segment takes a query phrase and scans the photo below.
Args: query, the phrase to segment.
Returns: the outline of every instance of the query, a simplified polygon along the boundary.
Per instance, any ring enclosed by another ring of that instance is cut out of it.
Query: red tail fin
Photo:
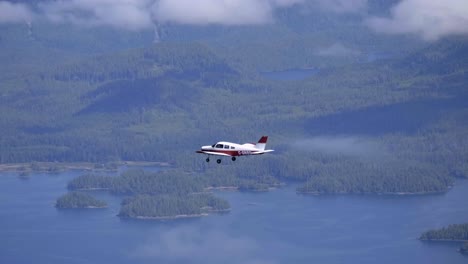
[[[262,136],[258,142],[255,147],[258,149],[263,150],[265,149],[268,138],[268,136]]]
[[[262,144],[266,144],[268,139],[268,136],[262,136],[258,142],[258,143]]]

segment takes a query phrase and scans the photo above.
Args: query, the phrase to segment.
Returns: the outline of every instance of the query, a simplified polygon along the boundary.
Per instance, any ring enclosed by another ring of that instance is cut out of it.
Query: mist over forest
[[[1,21],[1,118],[0,163],[35,162],[80,162],[161,161],[195,172],[216,173],[220,168],[206,164],[193,151],[213,141],[251,142],[261,135],[270,135],[270,147],[278,150],[273,156],[242,160],[265,175],[280,179],[299,179],[307,182],[307,190],[321,193],[325,181],[327,192],[406,192],[445,191],[452,183],[454,178],[467,176],[466,75],[468,45],[464,23],[466,5],[454,0],[444,4],[445,9],[437,9],[439,2],[403,1],[301,1],[248,1],[228,2],[204,0],[193,6],[186,1],[114,1],[111,6],[107,1],[0,1]],[[377,182],[389,182],[386,187],[348,188],[349,182],[369,181],[364,175],[373,175]],[[249,177],[236,171],[237,163],[226,163],[222,168],[239,177]],[[431,179],[430,184],[419,185],[421,174]],[[343,178],[343,186],[330,184],[335,177]],[[419,23],[409,17],[410,11],[411,17],[434,23]],[[408,178],[407,184],[400,185],[401,178]]]
[[[150,0],[42,1],[9,0],[0,3],[0,172],[14,166],[25,180],[33,172],[57,173],[70,164],[92,164],[93,171],[73,178],[66,187],[70,193],[57,197],[56,210],[95,208],[106,210],[108,203],[92,196],[95,190],[103,191],[122,200],[114,217],[138,219],[171,219],[181,217],[198,217],[229,212],[235,205],[211,191],[228,189],[249,192],[266,192],[293,183],[296,193],[305,195],[354,194],[391,196],[445,194],[468,177],[468,7],[466,0],[425,1],[417,0]],[[269,253],[252,237],[236,236],[214,230],[204,233],[192,227],[181,229],[169,229],[130,252],[139,258],[202,263],[208,254],[227,263],[265,262],[259,255]],[[204,161],[206,157],[195,153],[203,145],[210,145],[218,141],[255,142],[263,135],[269,135],[268,147],[276,152],[253,157],[226,158],[219,164]],[[464,239],[465,224],[429,231],[421,235],[422,240]],[[130,170],[111,176],[101,173],[134,162],[156,162],[167,166],[161,171]],[[230,249],[224,252],[220,241],[225,241]],[[209,236],[210,242],[197,243]],[[468,252],[466,243],[460,252]],[[468,219],[459,219],[459,225]]]

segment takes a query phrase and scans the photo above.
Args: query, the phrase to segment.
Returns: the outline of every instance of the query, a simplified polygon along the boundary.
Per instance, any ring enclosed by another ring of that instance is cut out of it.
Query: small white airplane
[[[275,151],[273,150],[265,150],[266,145],[268,136],[262,136],[258,142],[259,143],[250,143],[240,144],[222,141],[216,143],[210,146],[202,146],[200,150],[195,152],[208,155],[206,162],[210,161],[210,155],[219,156],[231,157],[232,161],[235,161],[237,156],[259,155]],[[221,159],[217,159],[217,164],[221,163]]]

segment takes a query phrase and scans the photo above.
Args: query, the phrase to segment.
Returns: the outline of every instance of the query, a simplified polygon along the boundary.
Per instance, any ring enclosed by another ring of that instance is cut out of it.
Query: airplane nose
[[[202,148],[200,149],[205,150],[209,150],[210,146],[202,146]]]

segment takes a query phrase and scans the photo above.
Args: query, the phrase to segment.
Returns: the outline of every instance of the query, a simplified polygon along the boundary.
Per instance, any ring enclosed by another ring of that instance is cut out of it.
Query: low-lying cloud
[[[167,22],[185,24],[210,24],[233,25],[263,24],[272,22],[274,11],[279,8],[283,8],[302,3],[306,0],[58,0],[41,2],[34,8],[36,17],[44,17],[52,22],[61,23],[68,23],[87,26],[109,26],[129,30],[151,29],[153,25]],[[28,18],[32,18],[31,8],[25,4],[16,4],[3,0],[0,4],[0,23],[11,22],[21,22]]]
[[[393,34],[401,34],[410,33],[419,35],[426,40],[433,41],[445,36],[452,35],[468,34],[468,0],[403,0],[391,9],[391,16],[387,18],[379,17],[372,17],[367,20],[367,24],[377,32]]]
[[[222,24],[231,25],[254,24],[262,24],[272,21],[272,12],[275,7],[275,2],[260,0],[239,0],[235,1],[221,0],[200,0],[196,1],[190,0],[159,0],[153,7],[153,12],[157,20],[164,22],[173,22],[185,24]]]
[[[368,6],[368,0],[58,0],[54,1],[50,0],[32,4],[26,2],[0,1],[0,23],[19,23],[30,22],[36,18],[43,19],[58,23],[67,23],[86,26],[108,26],[128,30],[134,30],[153,29],[154,25],[169,23],[200,25],[212,24],[227,25],[255,25],[275,22],[275,12],[279,9],[300,5],[303,10],[319,10],[323,12],[341,13],[358,13],[365,14]],[[393,34],[417,34],[427,40],[436,40],[444,36],[468,34],[468,0],[400,0],[391,10],[389,17],[369,17],[364,21],[368,26],[378,32]],[[334,49],[343,48],[335,45]]]
[[[6,1],[0,1],[0,23],[19,23],[30,22],[33,18],[34,17],[33,13],[29,7],[27,5],[19,3],[13,3]]]
[[[30,19],[34,16],[44,18],[57,23],[69,23],[87,26],[109,26],[129,30],[151,29],[154,24],[171,23],[199,25],[211,24],[230,25],[254,25],[274,22],[274,14],[276,10],[301,4],[305,9],[319,9],[323,11],[340,13],[355,12],[366,8],[367,0],[58,0],[56,1],[44,1],[31,8],[32,5],[22,4],[16,4],[6,1],[0,2],[0,22],[23,22],[26,18]]]
[[[335,137],[320,136],[307,139],[298,140],[292,144],[293,148],[304,151],[313,152],[320,152],[328,154],[339,155],[353,156],[358,157],[369,158],[379,156],[385,152],[380,145],[374,140],[365,138],[347,136],[339,137]]]
[[[161,0],[156,2],[153,8],[153,12],[157,20],[164,22],[173,22],[185,24],[215,24],[234,25],[257,24],[263,24],[273,22],[274,18],[274,11],[280,8],[289,7],[295,5],[302,5],[306,8],[320,9],[329,12],[344,13],[361,11],[367,7],[367,0]]]
[[[147,0],[61,0],[62,1],[44,2],[39,5],[40,12],[48,19],[53,22],[63,23],[65,22],[79,25],[92,26],[100,26],[104,25],[131,30],[139,30],[153,27],[153,23],[150,11],[148,11],[152,5],[153,1]]]
[[[164,263],[223,263],[227,264],[248,263],[266,263],[264,264],[274,263],[273,261],[261,258],[260,255],[265,255],[265,252],[260,254],[261,248],[259,244],[254,240],[250,238],[230,235],[220,230],[213,229],[204,231],[191,227],[179,227],[174,229],[165,231],[161,234],[157,234],[144,244],[139,246],[131,252],[131,256],[135,258],[148,259]]]

